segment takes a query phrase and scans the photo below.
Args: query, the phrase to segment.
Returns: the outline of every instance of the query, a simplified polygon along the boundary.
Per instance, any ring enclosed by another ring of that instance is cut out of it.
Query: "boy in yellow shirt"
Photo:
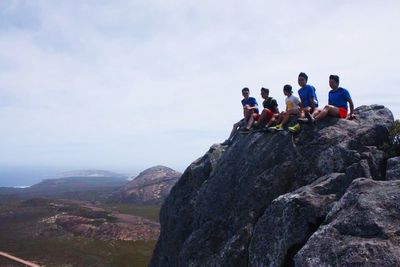
[[[285,85],[283,89],[284,95],[287,96],[285,100],[286,104],[286,111],[281,113],[279,116],[274,116],[269,123],[270,125],[274,122],[279,120],[281,117],[282,121],[278,125],[274,127],[272,127],[268,128],[272,130],[275,130],[282,131],[289,120],[292,115],[298,116],[300,113],[300,102],[299,98],[293,95],[292,86],[290,85]]]

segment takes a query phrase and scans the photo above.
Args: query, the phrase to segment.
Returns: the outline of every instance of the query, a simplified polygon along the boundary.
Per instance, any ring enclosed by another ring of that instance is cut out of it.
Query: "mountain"
[[[104,188],[117,187],[124,185],[128,182],[126,178],[108,177],[72,177],[52,179],[47,179],[26,189],[26,192],[46,192],[50,193],[70,191],[82,191],[98,189]]]
[[[46,179],[30,187],[17,189],[15,188],[0,188],[0,195],[3,195],[3,199],[7,195],[12,195],[24,198],[41,197],[58,197],[85,200],[101,200],[117,189],[125,185],[128,181],[126,176],[107,171],[91,170],[87,170],[83,171],[74,171],[62,173],[55,176],[60,178]]]
[[[162,205],[160,214],[161,232],[149,266],[346,266],[400,266],[400,189],[400,158],[386,159],[381,147],[388,139],[389,130],[394,122],[392,113],[382,105],[360,106],[355,110],[356,120],[329,118],[314,126],[304,125],[299,133],[293,135],[285,131],[273,133],[254,133],[244,136],[237,135],[231,146],[214,145],[204,156],[194,162],[187,168]]]
[[[107,177],[122,178],[126,179],[129,178],[125,175],[116,173],[111,171],[103,170],[75,170],[73,171],[67,171],[61,172],[53,177],[51,178],[58,178],[77,177]]]
[[[107,199],[112,202],[137,203],[156,204],[160,204],[169,193],[171,188],[178,180],[182,174],[170,168],[163,166],[155,166],[145,170],[132,180],[121,188],[116,191]]]

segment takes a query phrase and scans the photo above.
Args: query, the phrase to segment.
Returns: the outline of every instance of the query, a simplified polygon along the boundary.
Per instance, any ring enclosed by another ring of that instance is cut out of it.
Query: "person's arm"
[[[273,100],[273,108],[272,112],[275,113],[279,113],[278,105],[276,100]]]
[[[350,114],[348,115],[348,119],[351,120],[355,118],[354,113],[353,115],[354,109],[354,105],[352,100],[351,97],[348,101],[350,108]]]
[[[314,112],[315,109],[315,103],[314,98],[311,94],[310,101],[311,107]]]
[[[294,102],[296,106],[297,104],[300,108],[300,111],[303,111],[304,106],[303,103],[299,98],[295,97]]]
[[[300,109],[303,109],[304,107],[304,105],[302,101],[301,102],[301,98],[299,102],[300,103],[296,103],[300,106]]]
[[[248,110],[253,109],[258,109],[258,105],[255,99],[252,99],[250,105],[247,106],[247,108]]]

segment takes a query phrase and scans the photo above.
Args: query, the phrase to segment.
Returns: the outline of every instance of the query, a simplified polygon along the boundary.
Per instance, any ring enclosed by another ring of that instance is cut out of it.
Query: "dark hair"
[[[292,93],[292,86],[288,84],[286,85],[285,85],[283,89],[285,92],[289,92]]]
[[[339,76],[337,75],[330,75],[329,78],[330,79],[334,80],[338,85],[339,83]]]
[[[301,72],[298,77],[302,77],[303,78],[307,81],[308,81],[308,76],[303,72]]]
[[[264,92],[269,94],[269,89],[267,88],[262,87],[261,90],[261,92]]]
[[[245,87],[242,89],[242,93],[246,91],[249,92],[249,88]]]

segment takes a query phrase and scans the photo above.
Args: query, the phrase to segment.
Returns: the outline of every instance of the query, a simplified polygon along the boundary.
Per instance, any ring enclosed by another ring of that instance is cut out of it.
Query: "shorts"
[[[255,121],[258,121],[260,117],[260,114],[256,113],[253,113],[253,117]]]
[[[264,118],[266,118],[266,122],[269,122],[273,116],[274,114],[270,109],[266,108],[264,109],[266,117]]]
[[[338,114],[339,113],[338,117],[341,118],[346,118],[347,116],[347,109],[346,109],[342,107],[338,107],[338,112],[339,110]]]

